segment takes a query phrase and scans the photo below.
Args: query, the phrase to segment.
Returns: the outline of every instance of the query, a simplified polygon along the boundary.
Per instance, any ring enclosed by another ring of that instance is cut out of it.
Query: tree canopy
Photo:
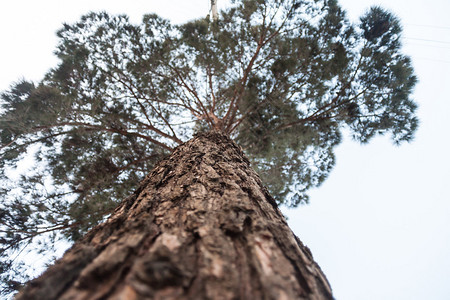
[[[307,190],[323,183],[335,163],[334,148],[340,143],[343,130],[350,131],[355,140],[365,143],[377,135],[390,134],[395,143],[411,140],[418,123],[415,113],[416,105],[410,97],[416,81],[409,57],[401,53],[401,24],[393,14],[379,7],[371,7],[355,25],[347,19],[344,10],[333,0],[236,0],[213,20],[207,17],[176,25],[154,14],[145,15],[141,24],[132,24],[125,15],[110,15],[104,12],[86,14],[75,24],[65,24],[57,33],[59,42],[55,53],[60,61],[39,84],[21,80],[2,94],[0,122],[2,197],[0,212],[1,273],[4,287],[14,288],[21,283],[12,271],[21,269],[14,255],[32,241],[41,243],[40,250],[49,250],[57,239],[77,240],[90,228],[104,219],[119,202],[134,190],[156,162],[200,131],[217,130],[231,137],[240,144],[278,203],[294,206],[307,201]],[[15,167],[26,159],[31,168],[14,180],[10,179]]]

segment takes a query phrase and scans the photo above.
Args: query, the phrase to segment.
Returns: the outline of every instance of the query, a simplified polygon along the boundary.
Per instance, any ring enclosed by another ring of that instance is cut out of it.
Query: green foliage
[[[126,16],[112,16],[105,13],[90,13],[73,25],[65,24],[58,33],[59,41],[56,53],[60,61],[38,85],[22,80],[2,94],[2,112],[0,122],[2,194],[0,233],[3,287],[16,288],[19,281],[13,271],[21,270],[13,255],[29,243],[46,237],[41,249],[48,249],[58,240],[76,240],[111,212],[118,202],[134,190],[155,163],[183,141],[188,140],[196,130],[218,130],[234,138],[244,149],[279,204],[295,206],[308,201],[307,191],[323,183],[334,165],[334,147],[341,142],[342,129],[348,128],[356,140],[365,143],[378,134],[390,133],[395,143],[411,140],[418,123],[415,114],[416,106],[410,97],[416,81],[410,59],[401,53],[401,29],[397,17],[378,7],[370,8],[357,25],[350,23],[336,1],[290,0],[237,0],[214,21],[206,17],[177,26],[153,14],[144,16],[141,25],[131,24]],[[7,180],[15,166],[27,158],[31,166],[16,183]]]

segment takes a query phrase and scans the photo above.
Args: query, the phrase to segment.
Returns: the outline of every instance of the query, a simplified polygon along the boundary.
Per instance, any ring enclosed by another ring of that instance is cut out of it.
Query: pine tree
[[[139,183],[156,164],[196,133],[214,130],[230,137],[241,146],[277,204],[295,206],[308,201],[307,190],[323,183],[334,164],[334,147],[340,143],[343,130],[349,130],[356,140],[365,143],[378,134],[390,133],[395,143],[411,140],[418,123],[411,94],[416,81],[409,57],[401,53],[401,27],[397,18],[381,8],[374,7],[361,17],[359,24],[351,24],[335,0],[314,1],[238,0],[215,19],[203,18],[175,26],[156,15],[145,15],[141,24],[132,24],[125,15],[113,16],[106,13],[90,13],[74,24],[67,24],[58,32],[59,42],[56,53],[61,62],[38,84],[22,80],[2,94],[2,113],[0,119],[2,202],[0,206],[1,273],[5,292],[21,285],[20,264],[13,259],[29,242],[40,242],[40,251],[50,250],[57,239],[77,241],[89,230],[110,215],[121,201],[139,187]],[[27,156],[33,155],[35,167],[23,175],[16,185],[8,177],[15,165]]]
[[[16,299],[50,300],[55,299],[222,299],[332,299],[330,286],[308,250],[289,229],[283,216],[244,155],[240,147],[222,133],[199,133],[194,139],[176,148],[169,158],[158,163],[136,192],[121,203],[108,220],[90,231],[81,239],[58,261],[41,276],[31,282],[17,295]]]

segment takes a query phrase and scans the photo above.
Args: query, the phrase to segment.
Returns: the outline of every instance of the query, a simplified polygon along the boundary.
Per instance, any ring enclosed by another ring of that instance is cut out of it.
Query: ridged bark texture
[[[169,158],[160,162],[133,195],[123,201],[107,221],[93,229],[40,277],[31,282],[17,295],[17,299],[245,299],[332,299],[331,289],[325,277],[313,259],[310,252],[290,230],[282,214],[239,147],[227,137],[219,133],[202,133],[177,148]]]

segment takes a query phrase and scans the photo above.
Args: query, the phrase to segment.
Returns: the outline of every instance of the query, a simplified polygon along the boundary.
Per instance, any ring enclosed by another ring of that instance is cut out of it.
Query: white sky
[[[337,150],[337,165],[322,187],[312,192],[310,205],[286,212],[292,229],[310,249],[331,283],[336,300],[390,299],[394,300],[429,299],[439,300],[450,299],[450,193],[448,188],[450,179],[450,144],[449,140],[450,88],[450,0],[420,0],[339,0],[354,21],[371,5],[380,5],[393,11],[400,17],[404,26],[404,51],[412,56],[419,82],[414,96],[420,106],[418,113],[422,123],[412,143],[396,147],[386,138],[377,138],[368,145],[362,146],[347,139]],[[57,40],[55,34],[63,22],[75,22],[85,12],[104,10],[111,13],[126,13],[137,23],[145,13],[155,12],[178,23],[208,14],[210,0],[169,0],[164,2],[155,0],[101,1],[14,0],[0,2],[0,90],[6,90],[12,82],[23,78],[39,81],[48,69],[55,66],[57,61],[53,54]],[[224,5],[226,0],[219,0],[219,6]]]

